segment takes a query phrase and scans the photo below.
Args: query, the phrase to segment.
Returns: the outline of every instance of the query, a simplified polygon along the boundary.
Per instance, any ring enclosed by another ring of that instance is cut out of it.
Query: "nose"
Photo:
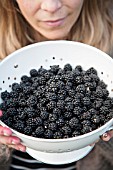
[[[44,10],[52,13],[56,11],[60,8],[61,8],[62,2],[61,4],[61,0],[43,0],[41,4],[41,9],[43,9]]]

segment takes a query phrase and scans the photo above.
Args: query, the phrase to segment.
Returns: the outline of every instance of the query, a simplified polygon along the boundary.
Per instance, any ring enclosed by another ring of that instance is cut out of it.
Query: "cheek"
[[[34,14],[39,8],[40,4],[37,3],[37,1],[32,2],[31,0],[17,0],[17,2],[19,6],[19,7],[22,12],[28,14],[26,13],[30,14]]]
[[[83,1],[85,0],[70,0],[70,5],[74,10],[74,8],[77,9],[81,9],[81,8],[83,4]]]

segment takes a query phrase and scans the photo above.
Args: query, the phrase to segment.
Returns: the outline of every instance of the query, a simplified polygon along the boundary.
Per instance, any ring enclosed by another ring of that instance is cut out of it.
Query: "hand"
[[[21,144],[21,140],[17,137],[16,136],[12,136],[12,132],[9,128],[0,126],[0,143],[3,144],[8,145],[8,147],[13,148],[17,150],[19,150],[25,152],[26,148],[25,146]],[[2,111],[0,111],[0,116],[2,116]]]

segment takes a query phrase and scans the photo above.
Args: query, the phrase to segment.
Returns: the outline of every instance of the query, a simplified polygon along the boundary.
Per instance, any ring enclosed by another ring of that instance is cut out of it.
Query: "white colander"
[[[6,90],[11,91],[11,84],[15,82],[20,82],[20,77],[23,75],[29,75],[30,69],[34,68],[38,69],[41,65],[45,68],[49,69],[51,65],[58,65],[63,68],[64,64],[70,63],[74,69],[76,65],[81,65],[83,68],[85,70],[91,67],[97,69],[100,79],[104,81],[108,85],[107,89],[108,89],[111,97],[113,97],[113,61],[108,55],[101,51],[95,48],[85,44],[81,43],[68,41],[64,41],[60,40],[61,41],[54,41],[42,42],[27,46],[13,53],[4,59],[0,64],[0,93]],[[22,134],[12,129],[15,135],[21,139],[23,144],[27,146],[27,152],[33,157],[43,162],[51,164],[64,164],[79,160],[88,154],[92,150],[93,146],[88,146],[93,143],[105,132],[112,128],[113,120],[112,119],[104,125],[98,129],[86,134],[76,137],[65,139],[44,139],[32,137]],[[6,126],[3,122],[0,122],[1,125]],[[0,104],[2,101],[0,98]]]

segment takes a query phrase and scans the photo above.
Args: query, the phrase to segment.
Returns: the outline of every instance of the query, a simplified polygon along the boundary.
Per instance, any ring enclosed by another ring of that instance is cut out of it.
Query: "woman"
[[[0,2],[0,58],[1,60],[14,51],[22,47],[36,42],[52,40],[69,40],[82,42],[96,47],[113,56],[112,49],[113,51],[113,20],[111,4],[112,6],[112,0],[105,0],[103,4],[103,0],[44,0],[8,0],[10,1],[5,0]],[[13,170],[20,169],[18,170],[33,169],[43,169],[47,168],[52,169],[75,169],[75,165],[77,170],[96,170],[103,169],[108,170],[113,169],[112,152],[113,146],[112,139],[108,142],[100,141],[92,151],[92,152],[83,159],[75,163],[65,165],[57,166],[48,165],[38,162],[29,157],[26,153],[18,152],[21,151],[25,152],[25,146],[23,146],[18,138],[12,136],[12,132],[6,128],[0,127],[0,141],[1,145],[0,152],[1,161],[3,161],[3,158],[7,159],[10,154],[11,147],[18,151],[14,151],[12,157],[12,163],[9,170]],[[109,132],[105,134],[103,139],[107,141],[112,137],[112,133]],[[0,116],[2,113],[0,110]]]

